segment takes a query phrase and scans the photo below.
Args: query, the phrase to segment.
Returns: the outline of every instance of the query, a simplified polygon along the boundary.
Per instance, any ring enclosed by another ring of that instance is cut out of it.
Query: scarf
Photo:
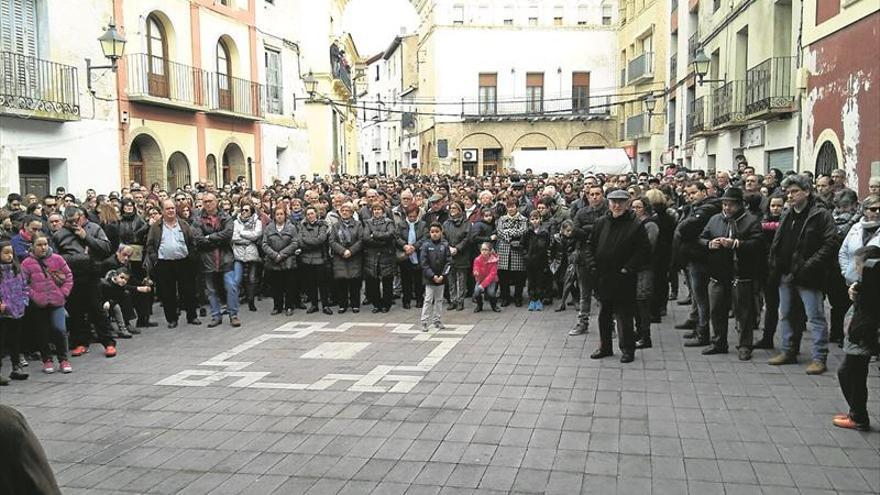
[[[22,228],[19,233],[20,236],[23,240],[27,242],[31,242],[32,240],[32,236],[31,232],[24,228]]]
[[[863,237],[862,241],[862,245],[865,246],[880,232],[880,221],[868,221],[863,218],[860,222],[862,227]]]
[[[353,217],[348,219],[340,219],[339,223],[340,227],[339,232],[339,236],[340,242],[344,245],[349,246],[352,242],[353,235],[352,234],[352,230],[354,227],[354,221]]]
[[[408,237],[407,244],[411,245],[415,245],[416,241],[416,233],[415,229],[416,223],[414,222],[410,222],[407,218],[408,227],[409,225],[408,233]],[[418,264],[418,260],[417,256],[414,251],[409,257],[411,264]]]

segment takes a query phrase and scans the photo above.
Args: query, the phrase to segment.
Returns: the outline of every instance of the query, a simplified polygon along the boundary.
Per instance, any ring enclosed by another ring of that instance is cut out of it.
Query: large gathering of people
[[[863,276],[880,259],[880,177],[870,178],[869,193],[862,198],[848,187],[844,171],[818,176],[772,169],[763,176],[741,159],[736,170],[711,173],[671,166],[656,174],[534,174],[530,171],[480,177],[409,173],[398,176],[304,175],[253,189],[242,179],[220,186],[203,181],[174,191],[137,184],[104,195],[91,189],[78,196],[61,188],[44,197],[11,193],[0,213],[0,344],[11,363],[11,380],[26,380],[29,361],[41,362],[44,373],[72,372],[71,358],[88,353],[92,344],[100,344],[107,358],[117,355],[117,339],[129,339],[157,325],[152,314],[157,301],[168,328],[199,325],[241,327],[262,298],[272,299],[272,317],[289,318],[297,312],[333,314],[358,313],[367,305],[373,313],[420,310],[421,330],[443,329],[444,311],[498,311],[526,305],[529,311],[573,311],[570,337],[588,333],[595,299],[600,344],[590,358],[612,357],[616,337],[622,363],[633,362],[636,350],[652,348],[652,326],[666,317],[669,303],[689,307],[688,318],[674,326],[685,331],[683,346],[700,348],[703,355],[726,354],[732,340],[738,360],[749,361],[754,349],[778,349],[769,365],[796,364],[804,331],[812,336],[806,374],[825,373],[829,344],[841,345],[846,356],[838,374],[850,411],[833,419],[838,427],[865,429],[870,425],[866,409],[868,362],[877,354],[878,282]]]

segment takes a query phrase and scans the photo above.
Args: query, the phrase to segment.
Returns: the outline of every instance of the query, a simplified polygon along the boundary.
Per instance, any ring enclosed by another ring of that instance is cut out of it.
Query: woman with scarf
[[[859,248],[871,245],[880,246],[880,195],[870,195],[862,203],[864,216],[852,226],[843,241],[838,254],[838,259],[841,273],[846,281],[847,287],[859,281],[853,261],[855,253]]]
[[[319,298],[324,314],[331,315],[327,279],[324,272],[328,256],[328,241],[329,229],[325,221],[320,219],[317,208],[309,205],[305,210],[305,218],[299,226],[300,242],[300,251],[299,256],[300,274],[305,284],[306,293],[308,297],[310,306],[306,313],[311,314],[319,311],[318,304]]]
[[[233,233],[231,241],[234,259],[233,270],[236,283],[240,288],[244,280],[246,284],[246,294],[249,311],[257,311],[255,304],[255,298],[258,287],[257,276],[257,269],[260,263],[260,257],[258,245],[262,238],[263,225],[255,211],[255,206],[248,200],[242,202],[240,209],[233,223]]]
[[[448,310],[464,310],[464,300],[467,289],[467,280],[471,272],[470,245],[470,224],[464,214],[464,207],[462,203],[455,201],[449,205],[449,218],[443,223],[443,233],[449,245],[452,258],[452,268],[447,279],[450,303]]]
[[[339,305],[338,313],[343,314],[349,309],[355,314],[360,312],[360,297],[362,281],[363,243],[363,228],[361,223],[354,218],[354,206],[349,201],[338,207],[339,218],[330,230],[329,239],[333,276],[337,290],[336,300]]]

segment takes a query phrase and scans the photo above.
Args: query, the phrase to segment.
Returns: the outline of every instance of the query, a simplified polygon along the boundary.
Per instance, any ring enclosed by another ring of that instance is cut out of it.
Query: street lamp
[[[303,78],[304,87],[307,93],[308,93],[311,100],[314,100],[314,96],[317,91],[318,80],[314,77],[311,71]]]
[[[114,22],[111,20],[106,30],[98,39],[104,56],[110,61],[110,65],[92,66],[90,58],[85,58],[87,74],[87,89],[94,95],[95,92],[92,87],[92,79],[91,75],[93,70],[101,70],[108,69],[115,72],[117,68],[118,60],[123,56],[126,40],[117,30]]]
[[[693,62],[694,71],[698,77],[698,81],[700,85],[707,82],[724,82],[724,79],[704,79],[709,71],[711,60],[704,52],[703,48],[699,48],[695,54]]]
[[[644,100],[644,106],[647,113],[647,128],[646,130],[649,135],[651,132],[651,123],[652,115],[656,107],[657,101],[653,94],[654,93],[649,93]]]

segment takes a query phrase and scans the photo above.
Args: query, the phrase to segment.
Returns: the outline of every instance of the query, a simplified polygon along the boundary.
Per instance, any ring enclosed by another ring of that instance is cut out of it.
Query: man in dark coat
[[[203,209],[193,215],[192,229],[201,260],[201,271],[204,275],[211,312],[211,320],[208,325],[209,328],[219,326],[222,322],[220,295],[221,287],[225,288],[227,310],[231,326],[240,327],[238,285],[235,280],[233,269],[234,258],[231,246],[231,240],[233,232],[233,223],[228,215],[218,208],[217,197],[212,193],[206,193],[202,199]]]
[[[790,208],[781,216],[779,228],[774,237],[770,250],[770,272],[774,280],[779,280],[780,310],[779,326],[781,335],[780,354],[770,359],[771,365],[795,364],[797,356],[792,350],[795,346],[792,323],[793,313],[792,299],[797,298],[801,300],[807,317],[807,327],[813,336],[812,349],[812,362],[805,371],[809,374],[820,374],[826,372],[828,325],[825,317],[823,289],[827,271],[833,264],[836,229],[832,214],[815,199],[809,178],[799,175],[791,175],[783,181],[782,187],[788,194]]]
[[[574,219],[573,237],[581,247],[586,247],[591,236],[595,223],[608,214],[608,207],[602,187],[598,185],[592,185],[587,191],[587,206],[579,209]],[[592,273],[592,255],[583,256],[578,254],[577,276],[579,292],[578,320],[575,326],[570,330],[569,335],[573,336],[587,334],[591,310],[593,289],[595,285],[594,277]]]
[[[756,281],[759,276],[760,259],[765,251],[763,247],[763,235],[759,218],[749,212],[745,206],[741,189],[731,187],[726,190],[721,198],[723,211],[711,217],[700,238],[700,244],[708,251],[707,268],[710,279],[709,285],[710,315],[712,329],[714,336],[711,345],[701,352],[705,355],[727,353],[728,314],[734,297],[737,324],[739,331],[738,358],[743,361],[750,360],[753,343],[753,327],[756,320],[755,299]]]
[[[637,273],[647,261],[650,253],[650,243],[644,226],[629,209],[629,194],[622,190],[615,190],[608,195],[610,213],[597,221],[591,234],[590,245],[595,256],[598,282],[598,298],[601,304],[599,317],[600,335],[600,348],[591,354],[591,358],[598,359],[613,355],[612,341],[613,319],[617,322],[622,363],[633,362],[635,348],[634,323]]]

